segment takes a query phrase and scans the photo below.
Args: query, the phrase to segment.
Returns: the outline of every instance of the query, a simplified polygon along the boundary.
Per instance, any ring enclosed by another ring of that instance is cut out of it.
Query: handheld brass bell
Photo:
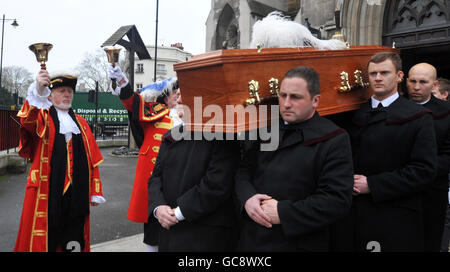
[[[119,62],[119,56],[121,48],[109,47],[105,47],[104,50],[105,51],[107,55],[108,61],[114,68],[115,66],[115,64]],[[116,79],[111,79],[112,83],[112,88],[115,89],[116,89],[117,86]]]
[[[37,43],[29,46],[29,48],[35,55],[37,60],[41,65],[41,69],[46,70],[46,62],[48,59],[48,53],[53,47],[53,45],[49,43]]]

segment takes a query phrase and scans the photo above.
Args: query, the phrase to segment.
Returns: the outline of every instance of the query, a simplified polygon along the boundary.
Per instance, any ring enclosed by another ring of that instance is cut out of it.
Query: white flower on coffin
[[[328,49],[337,50],[346,48],[346,44],[339,40],[334,39],[326,40],[322,40],[317,38],[310,32],[308,28],[296,22],[291,21],[288,17],[283,16],[281,12],[276,11],[271,13],[266,17],[254,24],[253,29],[252,40],[250,44],[250,48],[256,48],[260,46],[267,48],[298,47],[312,46],[319,49]]]

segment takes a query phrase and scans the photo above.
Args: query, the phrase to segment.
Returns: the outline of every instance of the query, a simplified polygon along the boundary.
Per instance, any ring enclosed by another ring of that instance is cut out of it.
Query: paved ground
[[[147,252],[146,247],[142,242],[143,240],[143,233],[119,239],[105,242],[93,245],[91,245],[91,252]]]
[[[141,242],[143,236],[135,236],[143,232],[143,225],[139,223],[135,223],[130,221],[126,218],[129,200],[132,188],[137,158],[118,158],[108,155],[116,148],[103,148],[101,151],[105,160],[100,166],[101,177],[103,184],[104,195],[107,200],[106,203],[91,209],[91,245],[97,246],[97,251],[109,251],[113,243],[105,244],[102,243],[124,238],[115,242],[122,245],[122,250],[114,250],[117,251],[141,251],[145,250]],[[0,252],[9,252],[13,250],[17,234],[22,207],[25,189],[26,173],[16,175],[8,175],[0,176]]]

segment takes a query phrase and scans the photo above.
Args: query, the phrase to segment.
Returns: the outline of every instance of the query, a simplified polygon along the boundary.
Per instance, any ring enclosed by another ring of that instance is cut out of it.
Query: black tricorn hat
[[[77,82],[77,80],[79,76],[79,72],[72,70],[59,70],[50,73],[50,83],[49,88],[52,90],[59,87],[66,86],[71,87],[75,93]]]

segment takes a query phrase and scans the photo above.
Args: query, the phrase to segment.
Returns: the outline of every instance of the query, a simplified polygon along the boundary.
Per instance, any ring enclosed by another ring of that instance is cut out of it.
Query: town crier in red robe
[[[134,182],[127,216],[130,221],[144,223],[144,242],[147,246],[147,250],[153,252],[158,250],[157,243],[158,239],[159,227],[157,224],[151,224],[147,223],[149,215],[148,210],[148,181],[152,174],[161,143],[162,137],[168,130],[182,123],[180,113],[177,109],[178,104],[181,103],[181,96],[177,78],[171,78],[155,82],[145,87],[139,92],[134,93],[131,86],[119,66],[109,66],[109,77],[115,79],[118,84],[112,93],[119,96],[125,108],[129,111],[130,125],[135,140],[140,149],[136,169]]]
[[[21,119],[21,123],[19,153],[22,157],[30,159],[32,163],[27,179],[25,196],[19,230],[14,251],[27,252],[90,251],[89,224],[90,205],[96,206],[106,201],[103,197],[98,165],[103,161],[102,156],[86,120],[73,112],[71,105],[77,81],[78,73],[73,71],[61,71],[50,74],[45,70],[40,70],[34,83],[29,87],[27,99],[18,115]]]

